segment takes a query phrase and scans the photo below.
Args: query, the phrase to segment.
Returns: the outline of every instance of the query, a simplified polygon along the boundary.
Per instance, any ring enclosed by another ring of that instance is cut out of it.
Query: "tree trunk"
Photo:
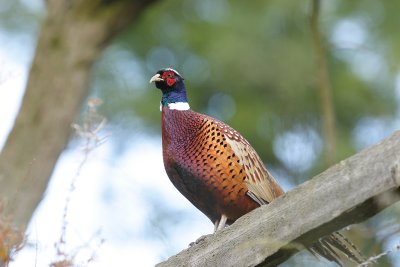
[[[71,124],[77,115],[83,100],[88,95],[88,84],[91,66],[111,37],[137,18],[147,5],[156,1],[154,0],[133,1],[121,0],[110,1],[92,0],[47,0],[47,15],[43,23],[39,37],[36,51],[22,105],[6,144],[0,156],[0,196],[6,204],[5,212],[12,217],[14,223],[21,226],[26,226],[31,216],[41,199],[58,158],[65,147],[71,133]]]

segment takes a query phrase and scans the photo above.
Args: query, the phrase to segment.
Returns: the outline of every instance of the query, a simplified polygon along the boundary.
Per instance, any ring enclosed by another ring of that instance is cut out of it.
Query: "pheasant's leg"
[[[216,230],[213,232],[215,232],[224,228],[226,224],[227,218],[227,216],[223,214],[221,216],[221,220],[220,218],[219,222],[217,221],[215,224],[215,226],[216,226],[214,230]],[[218,224],[217,226],[217,222],[218,222]]]
[[[216,232],[219,224],[219,220],[216,220],[214,224],[214,234]]]
[[[220,220],[216,220],[214,224],[214,233],[224,228],[226,224],[227,218],[227,216],[223,214],[222,213]],[[189,245],[190,247],[201,242],[207,238],[208,237],[212,235],[213,234],[207,234],[209,235],[204,235],[199,238],[194,242],[191,242]]]

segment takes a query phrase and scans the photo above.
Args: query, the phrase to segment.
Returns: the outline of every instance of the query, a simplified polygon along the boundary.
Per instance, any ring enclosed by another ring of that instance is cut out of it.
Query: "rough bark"
[[[41,199],[58,158],[68,141],[71,131],[71,124],[76,117],[82,103],[88,92],[88,84],[90,73],[90,67],[109,40],[117,33],[139,16],[146,6],[156,1],[154,0],[131,1],[125,0],[106,1],[96,0],[47,0],[47,14],[41,28],[36,51],[32,65],[27,86],[22,105],[11,132],[0,156],[0,198],[6,202],[6,213],[12,216],[13,222],[19,225],[26,226],[33,212]]]
[[[279,198],[270,204],[259,208],[237,220],[234,224],[190,248],[183,251],[158,265],[159,267],[178,266],[277,266],[299,250],[298,244],[308,245],[319,238],[338,230],[348,225],[359,222],[371,217],[400,199],[400,131],[381,143],[363,151],[345,160],[334,166]]]

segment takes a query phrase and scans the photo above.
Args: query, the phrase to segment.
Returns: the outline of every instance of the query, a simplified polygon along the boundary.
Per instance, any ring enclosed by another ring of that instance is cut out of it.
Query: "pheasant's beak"
[[[156,74],[150,79],[149,83],[156,82],[164,81],[165,80],[160,77],[162,75],[158,74]]]

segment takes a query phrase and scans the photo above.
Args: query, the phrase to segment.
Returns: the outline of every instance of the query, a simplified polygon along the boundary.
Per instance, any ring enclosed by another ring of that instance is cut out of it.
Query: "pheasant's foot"
[[[210,236],[214,235],[212,234],[206,234],[208,235],[204,235],[200,237],[195,241],[190,243],[189,246],[190,247],[191,247],[202,242]]]

